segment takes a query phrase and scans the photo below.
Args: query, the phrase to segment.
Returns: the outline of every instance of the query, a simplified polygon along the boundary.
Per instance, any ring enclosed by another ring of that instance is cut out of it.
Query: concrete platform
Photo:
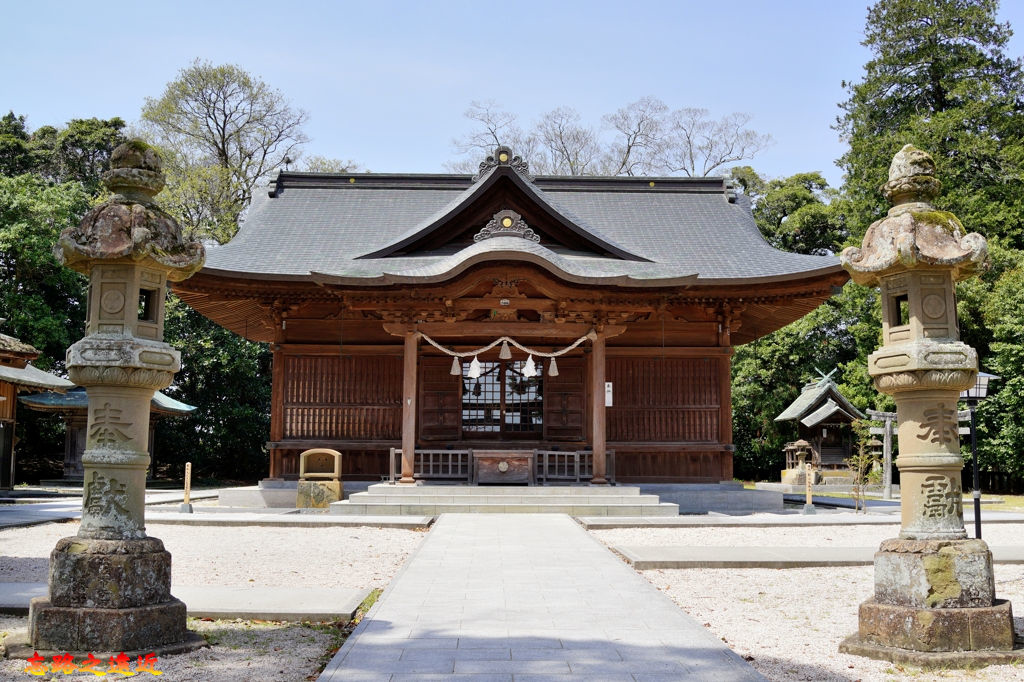
[[[587,530],[642,527],[779,527],[802,526],[871,525],[898,525],[900,521],[898,514],[870,511],[865,514],[842,510],[820,510],[814,515],[805,515],[797,511],[741,516],[709,514],[659,518],[603,517],[578,517],[577,521]],[[1024,513],[1014,512],[982,512],[983,525],[1005,523],[1024,523]],[[969,530],[973,528],[973,512],[965,511],[965,524]]]
[[[810,567],[872,565],[877,547],[750,547],[666,546],[616,546],[612,549],[622,556],[625,561],[638,570],[664,569],[711,568],[772,568],[776,569]],[[995,564],[1024,564],[1024,546],[990,546]]]
[[[268,527],[297,527],[365,526],[383,528],[415,529],[429,527],[434,521],[434,515],[370,515],[348,516],[319,513],[302,514],[296,513],[272,513],[243,510],[222,511],[212,507],[210,511],[198,511],[190,514],[170,511],[164,512],[148,509],[145,520],[147,527],[158,526],[162,524],[175,525],[235,527],[263,526]],[[159,536],[158,528],[153,534]]]
[[[760,680],[765,679],[721,641],[564,515],[444,514],[320,676],[319,681],[460,679],[521,680]]]
[[[188,616],[196,617],[233,619],[237,618],[282,621],[348,621],[353,617],[357,608],[369,594],[368,590],[349,588],[283,587],[263,588],[259,587],[195,586],[173,585],[171,594],[186,603]],[[0,613],[15,615],[27,615],[30,598],[47,595],[47,583],[0,583]]]

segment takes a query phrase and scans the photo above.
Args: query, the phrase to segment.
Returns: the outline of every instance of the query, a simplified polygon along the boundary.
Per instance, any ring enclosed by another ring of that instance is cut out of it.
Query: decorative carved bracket
[[[488,238],[505,236],[520,237],[536,243],[540,241],[540,237],[523,221],[522,216],[514,211],[506,209],[496,213],[488,223],[474,237],[474,242],[479,242]]]

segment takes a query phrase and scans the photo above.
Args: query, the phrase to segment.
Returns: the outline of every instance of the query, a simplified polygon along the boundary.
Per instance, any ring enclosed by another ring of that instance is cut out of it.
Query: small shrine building
[[[803,387],[800,395],[781,413],[774,420],[778,422],[797,421],[799,438],[809,446],[812,466],[818,469],[831,470],[846,470],[845,460],[853,454],[854,436],[852,425],[854,421],[867,418],[841,392],[830,376],[825,376],[810,382]],[[796,443],[788,443],[784,451],[786,456],[786,469],[795,469],[797,454]]]
[[[88,396],[85,387],[75,387],[63,393],[48,391],[19,397],[19,402],[31,409],[60,415],[65,425],[65,444],[62,480],[46,483],[81,484],[84,477],[84,466],[82,459],[87,443],[87,422]],[[156,424],[162,418],[169,418],[187,415],[195,411],[195,407],[176,400],[157,390],[151,401],[148,444],[148,450],[152,458],[149,471],[150,478],[156,478]]]
[[[14,485],[16,465],[15,459],[17,395],[23,392],[50,391],[63,392],[75,386],[70,381],[38,369],[30,363],[41,354],[36,348],[13,337],[0,333],[0,489],[10,489]]]
[[[269,442],[271,478],[298,478],[300,451],[321,446],[342,451],[344,478],[378,480],[389,472],[389,450],[489,448],[583,450],[593,454],[595,481],[602,481],[608,452],[614,450],[616,479],[627,482],[714,482],[732,479],[730,360],[733,346],[754,340],[809,313],[848,279],[836,257],[789,254],[768,246],[755,225],[748,200],[721,178],[535,177],[508,148],[500,147],[481,164],[478,175],[327,174],[284,172],[254,198],[243,226],[229,243],[209,249],[205,267],[192,278],[173,285],[177,294],[198,312],[250,340],[272,344],[273,382]]]

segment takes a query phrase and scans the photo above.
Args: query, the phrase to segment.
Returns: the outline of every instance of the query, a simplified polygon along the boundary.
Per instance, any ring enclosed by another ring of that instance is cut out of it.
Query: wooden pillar
[[[284,437],[284,403],[287,377],[285,371],[285,359],[280,344],[274,344],[272,354],[272,380],[270,440],[274,442],[281,442]],[[270,459],[269,478],[283,478],[282,450],[275,448],[270,448]]]
[[[402,474],[399,484],[414,484],[414,454],[416,435],[416,404],[417,382],[417,348],[418,336],[416,332],[408,331],[404,336],[403,402],[402,429]]]
[[[732,445],[731,379],[731,348],[730,355],[720,357],[718,362],[719,368],[719,442],[723,445]],[[733,477],[733,453],[723,448],[720,455],[721,460],[720,475],[722,481],[731,481]]]
[[[592,431],[593,473],[591,484],[606,485],[606,414],[604,393],[605,389],[605,335],[598,333],[592,343],[591,373],[592,401]]]

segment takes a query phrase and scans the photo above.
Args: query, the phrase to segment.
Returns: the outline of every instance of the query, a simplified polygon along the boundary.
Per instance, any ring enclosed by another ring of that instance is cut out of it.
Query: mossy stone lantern
[[[986,267],[987,245],[981,234],[968,234],[954,214],[938,210],[930,203],[940,190],[932,157],[908,144],[895,155],[882,191],[893,205],[886,217],[869,226],[860,248],[847,248],[840,257],[855,283],[880,288],[884,344],[868,357],[869,371],[878,390],[893,396],[897,407],[900,454],[895,463],[900,468],[902,528],[898,538],[884,541],[875,556],[875,595],[860,606],[858,633],[844,641],[840,651],[920,665],[976,665],[999,660],[999,656],[1015,657],[1013,621],[1009,602],[995,600],[991,553],[983,540],[967,539],[963,521],[961,473],[963,465],[958,435],[957,402],[960,391],[974,384],[977,368],[976,351],[960,341],[953,284]]]
[[[157,153],[147,145],[133,140],[115,149],[103,181],[113,196],[89,212],[77,227],[64,230],[54,251],[59,261],[89,277],[87,335],[67,350],[67,365],[71,381],[88,388],[88,419],[81,527],[77,536],[60,540],[51,555],[49,597],[33,600],[30,609],[30,642],[33,649],[65,651],[148,651],[189,641],[184,604],[170,595],[170,556],[158,539],[146,536],[144,522],[145,478],[150,459],[148,448],[150,402],[155,391],[169,386],[180,365],[180,354],[163,341],[164,304],[167,282],[189,278],[205,262],[202,244],[185,241],[175,220],[156,205],[153,199],[165,184]]]

